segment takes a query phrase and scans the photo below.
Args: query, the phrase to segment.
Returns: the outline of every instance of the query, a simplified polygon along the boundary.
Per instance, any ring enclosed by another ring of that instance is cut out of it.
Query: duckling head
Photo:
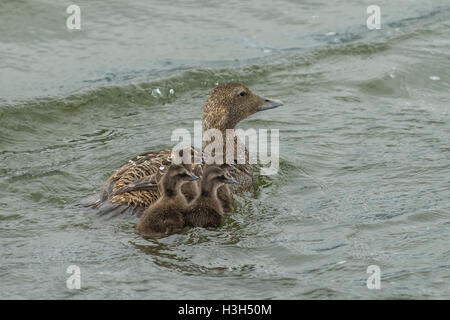
[[[174,164],[169,167],[167,171],[161,179],[160,184],[161,191],[165,194],[170,196],[176,194],[180,191],[181,185],[185,183],[190,181],[194,181],[200,179],[196,175],[191,172],[182,165]]]
[[[282,105],[281,101],[271,99],[263,98],[255,94],[242,84],[230,82],[231,83],[223,83],[213,88],[208,97],[204,107],[203,118],[203,131],[213,128],[223,131],[227,129],[233,129],[240,121],[257,112],[275,108]]]
[[[221,186],[225,184],[231,184],[237,182],[231,178],[221,166],[215,165],[206,165],[203,171],[202,182],[202,195],[208,195],[213,191],[214,193]]]

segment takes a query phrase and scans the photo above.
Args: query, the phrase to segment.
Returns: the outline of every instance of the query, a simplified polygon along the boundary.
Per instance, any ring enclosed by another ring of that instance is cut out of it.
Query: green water
[[[200,298],[313,299],[450,298],[450,4],[446,1],[377,1],[382,13],[382,30],[368,30],[366,8],[372,1],[242,1],[175,2],[157,1],[76,1],[82,11],[82,30],[67,31],[65,10],[72,1],[28,0],[0,1],[0,298],[65,299],[117,298],[122,299]],[[201,119],[202,106],[209,91],[217,82],[240,81],[260,95],[283,100],[285,106],[255,115],[239,124],[241,128],[280,129],[280,169],[278,175],[259,177],[254,190],[235,198],[237,209],[218,230],[195,229],[159,240],[147,241],[137,235],[134,220],[102,219],[75,205],[82,199],[96,193],[110,174],[123,163],[138,154],[174,146],[170,139],[172,130],[182,127],[193,130],[193,121]],[[81,290],[67,290],[67,266],[75,264],[81,268]],[[368,265],[381,267],[381,290],[369,290],[366,285]]]

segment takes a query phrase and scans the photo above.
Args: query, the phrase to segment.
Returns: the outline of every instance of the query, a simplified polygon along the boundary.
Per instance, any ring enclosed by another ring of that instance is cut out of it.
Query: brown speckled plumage
[[[160,179],[172,162],[171,149],[161,151],[142,154],[130,160],[114,172],[107,180],[103,186],[98,200],[88,205],[98,210],[100,214],[107,214],[116,215],[126,212],[132,215],[140,216],[144,210],[160,197],[160,192],[149,187]],[[234,129],[237,123],[255,112],[263,110],[265,106],[273,101],[262,98],[254,94],[246,87],[237,83],[224,83],[215,87],[210,93],[204,106],[203,119],[203,131],[213,128],[220,130],[225,138],[226,129]],[[230,186],[222,186],[218,191],[218,196],[221,201],[226,212],[233,209],[230,192],[237,193],[249,190],[253,183],[253,172],[252,165],[235,163],[232,170],[226,171],[238,182]],[[190,200],[194,199],[197,191],[193,182],[182,186],[182,193]],[[194,172],[199,164],[186,168]],[[226,149],[222,153],[226,155]],[[224,149],[226,144],[224,141]]]

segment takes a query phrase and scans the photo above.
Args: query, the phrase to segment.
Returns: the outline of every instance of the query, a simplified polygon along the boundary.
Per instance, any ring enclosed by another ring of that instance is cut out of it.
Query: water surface
[[[368,30],[366,8],[372,1],[245,1],[172,2],[160,1],[76,1],[82,11],[82,31],[67,31],[65,10],[71,1],[29,0],[3,0],[0,4],[0,280],[0,298],[92,299],[96,298],[135,299],[187,298],[192,299],[312,299],[449,298],[450,292],[450,112],[450,7],[447,1],[378,1],[382,16],[382,30]],[[252,116],[240,124],[241,128],[280,128],[280,169],[278,175],[257,177],[254,190],[235,198],[237,210],[218,230],[194,229],[159,240],[147,241],[137,235],[134,220],[103,220],[74,205],[85,197],[94,194],[117,167],[135,155],[173,146],[170,136],[173,129],[183,127],[193,130],[193,121],[201,119],[202,106],[210,89],[218,82],[241,81],[258,94],[283,100],[285,106]],[[81,268],[82,290],[66,289],[67,267],[74,264]],[[369,290],[366,285],[368,265],[378,265],[381,270],[381,290]]]

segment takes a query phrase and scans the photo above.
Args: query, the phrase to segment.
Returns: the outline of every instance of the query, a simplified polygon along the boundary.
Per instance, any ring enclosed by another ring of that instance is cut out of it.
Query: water
[[[146,1],[76,1],[82,11],[82,31],[67,31],[65,10],[72,1],[28,0],[1,0],[0,13],[0,298],[65,299],[117,298],[122,299],[200,298],[312,299],[343,298],[450,298],[450,124],[450,28],[450,4],[446,1],[380,1],[382,30],[368,30],[366,25],[368,1],[278,1],[194,1],[186,2]],[[205,97],[216,82],[240,81],[259,94],[285,101],[283,107],[255,115],[241,123],[240,128],[280,128],[280,174],[257,179],[255,190],[236,198],[237,211],[217,230],[194,229],[159,240],[145,241],[135,232],[135,220],[101,220],[75,205],[79,200],[98,191],[105,179],[123,162],[140,153],[174,146],[169,137],[175,127],[193,128],[193,121],[200,119]],[[81,290],[66,289],[67,267],[74,264],[81,268]],[[368,265],[381,267],[381,290],[369,290],[366,285]]]

